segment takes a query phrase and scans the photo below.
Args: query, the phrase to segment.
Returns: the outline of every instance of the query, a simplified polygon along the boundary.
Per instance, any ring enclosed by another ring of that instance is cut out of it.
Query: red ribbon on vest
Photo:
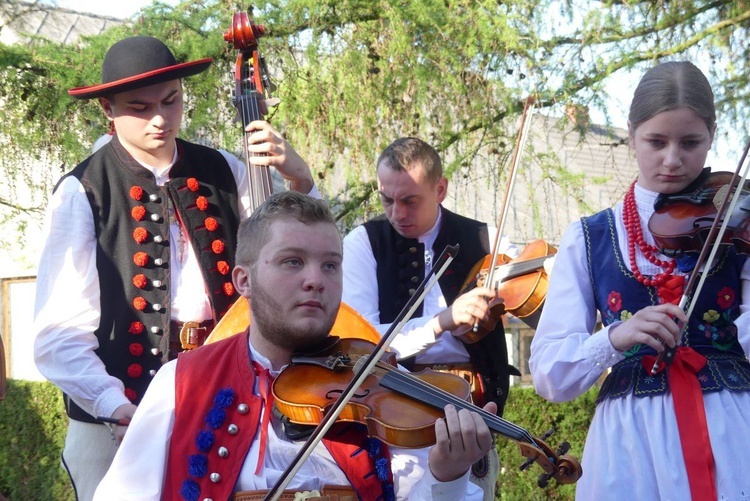
[[[669,369],[668,374],[674,405],[679,434],[692,497],[694,499],[717,499],[717,493],[715,477],[715,467],[708,430],[702,389],[695,374],[706,365],[706,358],[691,348],[681,346],[677,350],[674,360]],[[643,356],[642,361],[644,369],[649,373],[656,360],[655,356]],[[658,368],[658,372],[663,371],[665,366],[663,362]]]
[[[263,368],[258,362],[254,361],[252,363],[254,372],[257,378],[259,389],[264,405],[263,414],[261,422],[261,438],[259,455],[257,464],[255,474],[258,475],[264,463],[264,457],[267,443],[268,433],[268,428],[273,407],[274,394],[270,391],[273,378],[267,369]]]
[[[657,288],[657,294],[661,300],[662,303],[669,303],[678,305],[682,296],[685,282],[685,278],[680,275],[673,275],[668,278],[663,285]]]

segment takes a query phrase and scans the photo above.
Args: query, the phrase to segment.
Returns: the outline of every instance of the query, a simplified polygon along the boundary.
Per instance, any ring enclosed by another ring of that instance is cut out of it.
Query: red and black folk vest
[[[170,171],[170,180],[163,186],[157,186],[153,174],[137,162],[124,148],[115,136],[112,141],[67,174],[78,179],[86,192],[93,216],[96,239],[96,263],[100,284],[101,321],[95,333],[100,344],[96,352],[104,363],[108,372],[124,382],[126,395],[134,404],[138,404],[153,376],[169,355],[171,309],[170,246],[178,244],[170,241],[170,217],[177,217],[186,231],[201,268],[214,319],[218,320],[237,298],[231,279],[239,220],[238,197],[235,179],[227,162],[218,151],[177,139],[179,158]],[[88,422],[96,421],[66,397],[66,409],[71,418]]]
[[[377,265],[380,323],[389,323],[394,320],[425,276],[425,246],[416,239],[408,239],[400,235],[383,215],[364,223]],[[434,256],[438,256],[447,245],[459,244],[459,253],[439,280],[440,288],[449,306],[455,301],[466,278],[474,265],[490,253],[487,224],[464,217],[442,208],[442,221],[433,248]],[[495,401],[498,405],[498,415],[501,415],[508,392],[511,367],[507,363],[508,357],[503,325],[500,320],[495,330],[476,343],[464,345],[476,370],[482,377],[485,388],[485,399]],[[414,316],[422,316],[421,304]],[[445,359],[444,363],[456,362]]]
[[[230,499],[261,421],[262,399],[253,392],[255,375],[252,366],[248,340],[249,333],[240,334],[178,355],[175,379],[175,420],[169,448],[162,499],[169,500],[199,501],[205,499],[223,500]],[[366,427],[357,423],[336,423],[322,441],[343,471],[360,499],[370,501],[393,499],[393,486],[388,447],[366,436]]]

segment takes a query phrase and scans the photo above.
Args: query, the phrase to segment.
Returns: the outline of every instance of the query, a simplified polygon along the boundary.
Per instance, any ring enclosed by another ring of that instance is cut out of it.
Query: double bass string
[[[259,102],[263,96],[262,89],[258,89],[255,81],[262,85],[260,75],[252,74],[260,69],[254,69],[254,62],[260,57],[255,50],[252,55],[252,61],[242,61],[241,68],[237,70],[241,73],[238,84],[240,94],[238,98],[239,102],[239,108],[245,140],[244,145],[250,196],[250,204],[253,211],[271,194],[272,190],[270,171],[267,166],[257,166],[252,163],[247,143],[248,133],[244,130],[251,121],[262,119]],[[254,156],[264,156],[262,153]]]

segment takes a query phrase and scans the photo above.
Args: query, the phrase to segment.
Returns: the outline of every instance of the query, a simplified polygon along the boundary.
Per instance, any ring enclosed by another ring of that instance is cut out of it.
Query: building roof
[[[612,206],[620,201],[631,183],[636,179],[638,168],[628,144],[627,130],[587,123],[580,125],[565,118],[545,116],[537,113],[532,116],[528,137],[517,171],[503,233],[513,242],[522,244],[541,238],[554,245],[558,244],[567,226],[581,217]],[[501,213],[508,182],[509,161],[496,165],[472,166],[455,173],[451,179],[446,206],[462,214],[497,226]]]
[[[76,43],[82,36],[90,36],[97,35],[110,28],[127,22],[127,20],[63,9],[49,4],[38,2],[5,1],[0,3],[0,42],[9,45],[23,43],[34,43],[36,38],[42,38],[55,43],[68,44]]]

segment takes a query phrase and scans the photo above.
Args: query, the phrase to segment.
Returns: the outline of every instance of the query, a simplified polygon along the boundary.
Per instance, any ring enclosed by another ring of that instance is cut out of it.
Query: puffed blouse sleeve
[[[541,397],[554,402],[569,401],[581,395],[597,381],[604,371],[624,357],[611,345],[608,333],[618,322],[597,330],[597,314],[581,224],[578,220],[570,225],[562,238],[550,277],[549,288],[539,323],[531,344],[529,365],[536,391]]]

